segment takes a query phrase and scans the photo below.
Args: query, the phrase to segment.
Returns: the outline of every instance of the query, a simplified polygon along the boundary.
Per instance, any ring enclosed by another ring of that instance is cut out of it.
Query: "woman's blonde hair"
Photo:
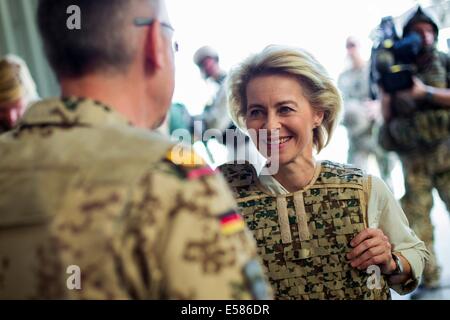
[[[253,55],[249,57],[231,71],[228,78],[228,104],[231,117],[237,126],[245,131],[246,129],[245,120],[247,104],[246,92],[248,83],[254,78],[258,76],[269,75],[286,75],[295,77],[299,82],[307,99],[314,110],[325,112],[322,124],[318,128],[314,129],[313,140],[313,144],[319,153],[329,142],[335,129],[342,106],[342,100],[339,91],[330,77],[322,65],[310,54],[302,49],[284,46],[278,46],[272,45],[265,48],[262,52]]]

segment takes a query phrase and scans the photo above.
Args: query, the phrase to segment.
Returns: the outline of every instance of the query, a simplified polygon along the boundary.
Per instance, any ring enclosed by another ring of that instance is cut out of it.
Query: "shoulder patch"
[[[227,235],[229,235],[237,233],[243,231],[245,227],[245,223],[241,215],[239,214],[235,211],[231,211],[226,213],[219,216],[221,230],[222,234]]]
[[[329,161],[322,161],[321,163],[322,169],[318,179],[317,178],[317,183],[353,183],[361,185],[361,180],[364,175],[363,171],[351,165],[346,165]]]
[[[194,151],[192,147],[185,146],[175,145],[167,152],[166,157],[167,160],[179,166],[191,168],[202,166],[200,167],[206,166],[206,162]]]
[[[191,147],[183,146],[173,146],[166,154],[165,160],[172,164],[180,175],[182,177],[189,180],[195,180],[200,179],[204,177],[216,175],[218,171],[214,170],[210,167],[206,163]]]
[[[187,178],[190,180],[195,180],[205,176],[211,176],[216,174],[216,171],[209,167],[209,166],[205,166],[203,167],[194,169],[187,172]]]

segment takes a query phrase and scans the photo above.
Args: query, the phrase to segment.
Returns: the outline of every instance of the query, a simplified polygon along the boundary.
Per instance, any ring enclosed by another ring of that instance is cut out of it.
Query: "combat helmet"
[[[433,16],[431,13],[427,12],[420,6],[418,6],[417,10],[411,14],[411,16],[407,19],[403,29],[403,37],[404,37],[409,33],[411,32],[411,29],[413,25],[417,23],[422,22],[428,23],[432,25],[435,34],[435,38],[437,39],[439,31],[439,29],[437,21]]]
[[[209,57],[214,59],[218,62],[219,61],[219,57],[217,52],[216,50],[209,46],[203,46],[196,51],[194,55],[194,61],[197,66],[201,66],[202,63],[205,58]]]

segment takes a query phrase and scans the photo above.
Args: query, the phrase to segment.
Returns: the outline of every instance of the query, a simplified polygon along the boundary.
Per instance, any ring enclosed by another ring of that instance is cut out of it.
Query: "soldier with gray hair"
[[[242,219],[234,210],[235,204],[223,178],[204,164],[201,159],[187,147],[175,145],[149,130],[157,127],[164,119],[171,102],[174,86],[174,69],[173,30],[163,0],[40,0],[38,10],[38,22],[48,58],[60,82],[62,93],[61,98],[47,99],[32,105],[14,130],[0,137],[0,299],[264,299],[272,297],[256,255],[255,244]],[[66,8],[72,5],[78,5],[82,14],[81,30],[66,29]]]
[[[410,229],[404,213],[383,181],[365,174],[358,168],[329,161],[315,161],[313,152],[319,152],[327,145],[333,134],[341,107],[341,98],[338,90],[321,65],[307,52],[301,49],[281,46],[269,46],[261,52],[249,57],[234,69],[229,76],[229,108],[235,123],[250,134],[257,147],[270,161],[279,161],[279,170],[268,175],[258,175],[251,164],[226,164],[221,167],[233,191],[243,216],[257,241],[258,249],[277,299],[361,299],[378,300],[390,298],[389,286],[403,294],[410,292],[417,286],[428,254],[424,245]],[[374,284],[368,272],[376,272]]]

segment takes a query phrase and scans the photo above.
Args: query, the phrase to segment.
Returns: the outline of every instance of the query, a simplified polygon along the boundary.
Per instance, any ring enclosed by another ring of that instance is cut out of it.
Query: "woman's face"
[[[305,97],[301,86],[296,78],[284,75],[266,75],[253,78],[248,84],[246,90],[247,100],[246,125],[250,132],[256,130],[256,137],[252,137],[258,149],[264,156],[269,157],[271,148],[279,151],[279,165],[285,165],[302,158],[311,159],[313,148],[313,129],[321,124],[323,117],[323,112],[316,112]],[[262,129],[267,129],[267,134]]]

